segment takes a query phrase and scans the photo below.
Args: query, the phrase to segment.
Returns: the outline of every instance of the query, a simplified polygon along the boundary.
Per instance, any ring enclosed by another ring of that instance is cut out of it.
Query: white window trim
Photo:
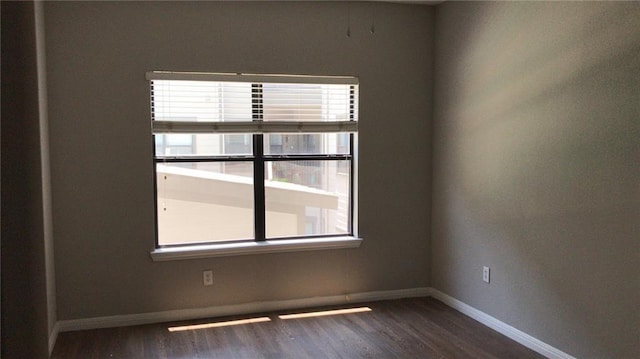
[[[151,259],[155,262],[230,256],[321,250],[359,248],[363,240],[358,234],[358,194],[357,185],[352,188],[353,207],[352,221],[353,235],[322,237],[314,237],[252,241],[177,245],[173,246],[156,247],[150,253]],[[358,153],[358,121],[320,122],[281,122],[277,121],[263,122],[231,122],[227,123],[152,121],[152,132],[159,133],[264,133],[277,132],[286,133],[305,132],[309,133],[344,132],[353,132],[353,164],[357,166]],[[146,80],[234,81],[243,81],[269,83],[305,83],[359,85],[358,78],[350,76],[324,76],[214,73],[154,71],[146,73]],[[353,171],[354,181],[358,184],[357,171]]]
[[[155,249],[150,253],[152,260],[156,262],[177,260],[196,259],[215,257],[276,253],[305,251],[338,249],[357,248],[361,246],[362,238],[349,236],[341,237],[314,238],[296,239],[284,239],[213,244],[167,247],[163,247]]]
[[[145,75],[147,80],[178,80],[201,81],[227,81],[232,82],[236,81],[270,83],[303,83],[326,84],[358,85],[358,78],[351,76],[321,76],[299,75],[260,74],[236,73],[213,73],[191,72],[151,71]]]

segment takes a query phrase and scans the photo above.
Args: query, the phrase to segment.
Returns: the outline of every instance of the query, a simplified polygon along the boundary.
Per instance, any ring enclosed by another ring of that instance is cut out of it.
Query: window
[[[358,82],[354,77],[330,77],[151,72],[146,75],[150,82],[152,132],[155,145],[154,149],[157,226],[157,248],[180,246],[253,242],[260,243],[289,239],[312,240],[321,238],[355,237],[356,163],[358,103]]]

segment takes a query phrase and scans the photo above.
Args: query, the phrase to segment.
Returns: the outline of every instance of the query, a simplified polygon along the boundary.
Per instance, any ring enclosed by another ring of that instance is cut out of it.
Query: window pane
[[[332,133],[330,134],[266,134],[264,144],[264,153],[267,154],[350,154],[350,137],[348,133]]]
[[[351,90],[349,86],[341,85],[287,84],[279,84],[267,83],[263,85],[263,101],[264,121],[344,121],[349,120],[351,99]]]
[[[349,234],[351,225],[350,220],[350,160],[338,161],[330,160],[320,161],[299,160],[301,161],[265,161],[265,173],[267,178],[265,182],[266,224],[266,238],[313,235]]]
[[[156,163],[157,185],[158,245],[163,245],[249,239],[254,237],[254,206],[253,183],[253,162],[190,162],[186,163]]]
[[[226,155],[252,155],[252,136],[248,134],[155,134],[156,156],[174,156],[179,155],[183,156],[194,155],[203,156]]]

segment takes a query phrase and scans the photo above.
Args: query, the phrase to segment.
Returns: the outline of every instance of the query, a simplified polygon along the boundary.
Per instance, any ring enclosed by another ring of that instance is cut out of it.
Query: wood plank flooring
[[[94,358],[270,358],[539,358],[543,357],[432,298],[411,298],[404,299],[284,312],[115,328],[60,333],[52,355],[53,359]],[[301,313],[361,307],[369,307],[371,311],[293,319],[280,319],[281,314]],[[197,324],[203,324],[215,327],[170,332],[169,328]],[[243,324],[236,321],[254,318],[254,322]]]

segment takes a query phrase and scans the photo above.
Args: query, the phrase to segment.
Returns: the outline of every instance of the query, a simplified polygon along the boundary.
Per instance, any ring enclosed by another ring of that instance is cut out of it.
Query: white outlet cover
[[[205,286],[209,286],[213,285],[213,272],[210,270],[206,270],[208,271],[203,271],[203,285]]]
[[[490,268],[486,266],[483,266],[483,281],[487,283],[491,282],[490,281]]]

